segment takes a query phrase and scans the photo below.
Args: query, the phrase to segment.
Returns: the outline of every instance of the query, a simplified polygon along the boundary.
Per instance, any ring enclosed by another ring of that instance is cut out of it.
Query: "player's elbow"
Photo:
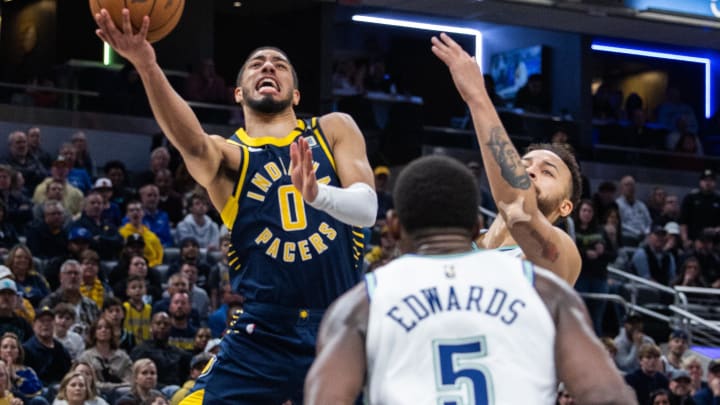
[[[626,384],[621,387],[615,385],[602,388],[597,387],[591,390],[584,395],[581,396],[575,395],[575,399],[578,403],[590,405],[637,405],[637,398],[633,391]]]
[[[306,377],[304,388],[304,403],[311,405],[351,405],[355,403],[356,398],[353,396],[338,392],[333,389],[338,386],[331,381],[323,380],[323,378],[311,370]]]

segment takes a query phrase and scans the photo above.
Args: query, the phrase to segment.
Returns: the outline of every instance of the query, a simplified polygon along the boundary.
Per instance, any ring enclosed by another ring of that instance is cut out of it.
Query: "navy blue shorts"
[[[219,354],[211,361],[198,379],[191,394],[182,402],[183,405],[232,403],[233,404],[270,404],[279,405],[288,400],[292,400],[294,404],[302,404],[304,379],[315,357],[317,332],[324,310],[293,309],[269,304],[247,303],[243,312],[234,314],[232,323],[221,342]]]

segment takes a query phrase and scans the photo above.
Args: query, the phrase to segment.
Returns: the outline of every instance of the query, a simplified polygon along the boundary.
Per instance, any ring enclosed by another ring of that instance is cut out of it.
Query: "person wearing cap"
[[[52,163],[50,176],[46,178],[39,184],[34,189],[32,200],[34,204],[41,204],[47,200],[47,184],[53,180],[62,182],[64,186],[62,197],[62,203],[72,217],[80,213],[82,207],[83,195],[82,191],[68,182],[68,177],[70,170],[70,164],[62,154]]]
[[[113,160],[106,163],[103,169],[104,175],[112,182],[113,191],[111,201],[115,202],[123,213],[125,212],[127,203],[131,200],[136,198],[136,190],[128,185],[126,182],[128,177],[126,167],[124,163],[118,160]]]
[[[130,242],[139,243],[141,239],[143,244],[143,256],[147,259],[149,267],[154,267],[163,263],[163,256],[164,252],[162,244],[158,237],[148,226],[143,223],[144,211],[141,201],[135,200],[128,202],[126,211],[128,222],[119,229],[119,233],[126,239],[126,247]],[[135,235],[136,233],[139,237],[134,236],[129,240],[130,235]]]
[[[219,238],[220,234],[218,225],[214,222],[211,219],[207,214],[209,207],[209,202],[206,195],[202,193],[193,193],[188,200],[189,213],[177,226],[177,237],[180,241],[186,238],[194,238],[198,243],[200,248],[211,250],[218,250]]]
[[[117,228],[113,223],[103,217],[103,198],[100,192],[93,190],[85,196],[83,211],[80,217],[70,225],[70,229],[81,227],[88,230],[91,235],[90,244],[90,248],[97,252],[102,260],[117,260],[124,241]]]
[[[716,405],[720,404],[720,359],[713,359],[708,363],[707,370],[708,370],[707,377],[707,387],[701,388],[693,397],[693,399],[697,405]]]
[[[638,246],[650,231],[652,221],[647,206],[641,201],[636,199],[635,192],[635,179],[631,176],[627,175],[622,178],[620,182],[621,188],[621,195],[615,200],[618,206],[622,225],[622,242],[624,246]]]
[[[53,292],[40,302],[40,306],[46,306],[53,308],[61,302],[69,303],[75,308],[78,315],[77,322],[72,329],[81,334],[99,317],[100,313],[99,309],[93,300],[82,295],[80,288],[82,281],[82,271],[80,263],[72,258],[64,261],[59,270],[60,286]]]
[[[8,136],[8,155],[3,159],[3,163],[7,164],[15,170],[21,172],[26,181],[25,188],[26,193],[32,191],[47,175],[47,171],[40,161],[35,158],[29,151],[27,136],[23,131],[13,131]]]
[[[677,370],[682,370],[681,364],[682,359],[689,347],[689,336],[684,330],[678,329],[674,329],[669,335],[667,347],[667,354],[661,357],[664,373],[670,378],[671,373]]]
[[[40,379],[46,387],[60,382],[71,366],[71,358],[68,352],[60,342],[54,338],[54,322],[55,314],[52,307],[42,304],[36,315],[33,325],[34,335],[22,345],[25,353],[25,364],[35,370]]]
[[[0,336],[7,332],[11,332],[18,336],[21,341],[26,341],[32,336],[33,332],[32,328],[27,320],[17,315],[16,311],[17,305],[17,300],[21,299],[18,295],[18,290],[14,281],[9,278],[2,278],[0,281]]]
[[[660,349],[654,344],[648,343],[640,346],[637,352],[640,366],[625,376],[626,383],[634,389],[639,405],[651,405],[650,398],[650,393],[659,389],[668,389],[669,383],[667,378],[659,369],[659,360],[661,353]]]
[[[646,238],[646,244],[638,248],[633,254],[631,261],[631,267],[636,274],[646,279],[654,281],[669,287],[671,281],[675,279],[676,275],[676,264],[674,256],[664,249],[667,237],[667,232],[663,226],[655,225]]]
[[[212,357],[211,354],[205,352],[203,353],[199,353],[192,357],[190,364],[190,374],[189,378],[173,395],[170,401],[170,405],[178,405],[190,392],[194,386],[196,380]]]
[[[59,154],[64,157],[65,161],[69,167],[69,171],[67,179],[68,183],[74,186],[85,193],[91,189],[93,184],[89,172],[86,171],[85,168],[76,166],[77,160],[77,152],[75,147],[70,143],[63,143],[59,150]]]
[[[669,376],[670,405],[694,405],[696,404],[691,395],[691,379],[689,374],[685,371],[681,369],[678,369],[671,372]]]
[[[6,278],[14,281],[18,291],[16,301],[15,314],[24,319],[28,322],[32,322],[35,316],[35,310],[33,304],[24,296],[25,292],[22,286],[15,280],[15,276],[10,268],[4,265],[0,264],[0,280]]]
[[[692,241],[700,237],[704,228],[717,228],[720,224],[720,195],[716,190],[716,173],[711,169],[706,169],[701,173],[699,181],[699,188],[692,191],[684,197],[681,206],[681,213],[679,221],[681,237],[686,248],[690,246]]]
[[[112,201],[113,189],[111,180],[105,177],[101,177],[96,180],[92,189],[93,192],[98,192],[102,198],[103,202],[103,206],[101,216],[104,220],[110,222],[116,227],[120,227],[123,215],[118,204]]]

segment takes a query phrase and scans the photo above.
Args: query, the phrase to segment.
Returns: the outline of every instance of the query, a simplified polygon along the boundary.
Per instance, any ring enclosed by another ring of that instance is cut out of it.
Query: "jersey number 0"
[[[291,231],[302,230],[307,227],[307,221],[305,211],[305,207],[302,195],[292,184],[287,185],[283,185],[278,188],[278,199],[282,226],[285,231]]]

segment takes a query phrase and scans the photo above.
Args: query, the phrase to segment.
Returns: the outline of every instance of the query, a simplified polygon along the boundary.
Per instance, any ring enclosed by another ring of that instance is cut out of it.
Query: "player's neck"
[[[409,251],[421,255],[430,255],[449,254],[466,252],[472,250],[472,239],[470,233],[464,230],[446,230],[442,232],[435,232],[427,231],[413,234],[409,241]]]
[[[292,108],[289,108],[277,114],[263,114],[255,112],[249,112],[246,108],[245,123],[245,132],[251,137],[269,137],[282,138],[288,135],[297,125],[297,118]]]

